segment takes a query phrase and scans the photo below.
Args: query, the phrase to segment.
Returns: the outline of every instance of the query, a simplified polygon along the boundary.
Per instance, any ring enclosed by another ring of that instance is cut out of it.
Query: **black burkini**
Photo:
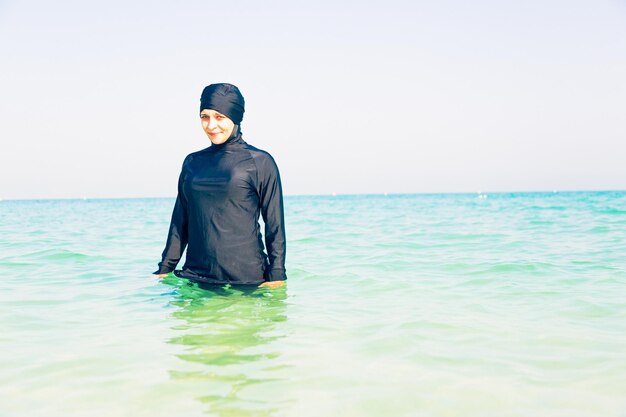
[[[237,124],[231,137],[225,142],[188,155],[184,161],[178,184],[178,194],[174,208],[165,249],[156,274],[165,274],[175,269],[186,247],[187,253],[183,269],[174,271],[177,276],[205,283],[222,284],[257,284],[267,281],[286,280],[285,265],[286,246],[282,192],[279,171],[271,155],[246,143]],[[265,253],[259,222],[261,214],[265,224]]]

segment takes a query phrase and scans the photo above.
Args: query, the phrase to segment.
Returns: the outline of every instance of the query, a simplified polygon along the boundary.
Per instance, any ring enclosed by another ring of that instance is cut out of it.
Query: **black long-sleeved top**
[[[186,261],[183,269],[174,271],[177,276],[208,283],[258,284],[264,281],[286,280],[285,265],[286,246],[282,192],[279,171],[271,155],[248,144],[238,134],[219,146],[214,144],[203,150],[188,155],[184,161],[178,184],[178,194],[173,212],[167,241],[157,273],[162,274],[173,271],[187,247]],[[258,216],[262,215],[265,225],[265,254]]]

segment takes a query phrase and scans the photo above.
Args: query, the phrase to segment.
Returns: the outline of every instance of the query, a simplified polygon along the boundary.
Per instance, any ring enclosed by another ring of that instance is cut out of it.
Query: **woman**
[[[166,244],[158,270],[153,273],[162,277],[174,270],[186,247],[187,253],[184,269],[174,271],[175,275],[203,283],[222,284],[255,284],[272,288],[280,286],[286,281],[285,264],[286,247],[282,192],[279,171],[271,155],[248,144],[243,140],[240,125],[243,118],[245,102],[238,88],[230,84],[221,83],[207,86],[201,94],[200,116],[202,127],[212,144],[207,148],[189,155],[185,158],[178,184],[178,194],[174,208]],[[265,253],[259,225],[259,215],[262,215],[265,225]]]

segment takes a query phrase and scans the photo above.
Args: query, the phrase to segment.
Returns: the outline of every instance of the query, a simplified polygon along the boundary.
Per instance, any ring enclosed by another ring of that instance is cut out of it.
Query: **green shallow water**
[[[285,200],[288,240],[288,287],[272,290],[231,287],[203,288],[172,276],[160,281],[150,276],[162,251],[173,199],[44,201],[0,201],[0,416],[478,416],[626,416],[626,192],[580,193],[494,194],[484,198],[469,194],[381,196],[289,197]]]

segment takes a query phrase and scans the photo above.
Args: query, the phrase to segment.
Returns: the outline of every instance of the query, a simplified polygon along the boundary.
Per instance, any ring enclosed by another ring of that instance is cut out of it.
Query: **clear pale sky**
[[[185,155],[209,145],[198,119],[199,96],[204,85],[224,81],[238,85],[246,99],[246,112],[242,127],[246,141],[271,153],[280,167],[285,194],[465,192],[626,189],[626,1],[611,0],[507,0],[375,1],[146,1],[0,1],[0,199],[175,196],[178,173]]]

